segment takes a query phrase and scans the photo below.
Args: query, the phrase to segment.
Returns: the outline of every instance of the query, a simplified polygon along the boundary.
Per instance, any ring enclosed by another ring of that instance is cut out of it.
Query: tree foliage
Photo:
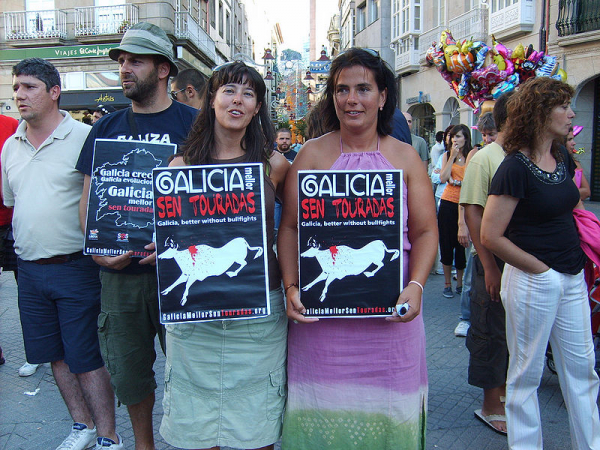
[[[276,129],[285,128],[292,130],[291,129],[291,125],[289,121],[290,120],[279,120],[276,124]]]
[[[305,120],[304,119],[300,119],[295,121],[295,127],[296,133],[300,135],[305,139],[306,137],[306,132],[307,124]]]
[[[300,60],[303,58],[302,57],[301,53],[294,50],[288,49],[286,49],[282,51],[282,60],[285,61]]]

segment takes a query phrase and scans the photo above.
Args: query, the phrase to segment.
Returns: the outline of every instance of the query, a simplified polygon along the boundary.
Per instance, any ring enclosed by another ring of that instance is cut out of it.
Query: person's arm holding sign
[[[277,245],[278,251],[278,257],[287,304],[287,314],[289,318],[300,322],[309,323],[318,321],[318,318],[306,318],[303,314],[307,311],[300,300],[299,289],[298,244],[298,170],[309,169],[313,167],[310,158],[312,146],[310,142],[304,145],[304,150],[299,153],[286,175],[282,218],[279,229]]]

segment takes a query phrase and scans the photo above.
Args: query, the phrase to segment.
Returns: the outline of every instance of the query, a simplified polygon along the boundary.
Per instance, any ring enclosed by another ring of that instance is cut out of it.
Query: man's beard
[[[132,74],[121,81],[131,81],[135,83],[127,89],[123,88],[123,92],[126,97],[138,103],[143,103],[153,96],[157,88],[159,80],[156,67],[145,79],[140,79]]]
[[[278,151],[283,152],[288,151],[290,149],[290,145],[286,144],[280,144],[278,147]]]

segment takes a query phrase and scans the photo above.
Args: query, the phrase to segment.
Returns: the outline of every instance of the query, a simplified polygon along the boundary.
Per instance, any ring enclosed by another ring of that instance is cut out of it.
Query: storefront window
[[[62,91],[71,91],[89,89],[121,89],[121,86],[118,72],[108,71],[99,71],[97,72],[69,72],[61,74],[61,79]]]
[[[121,88],[119,77],[119,74],[116,72],[102,71],[104,72],[89,72],[85,73],[85,82],[86,88],[96,89],[107,88]]]

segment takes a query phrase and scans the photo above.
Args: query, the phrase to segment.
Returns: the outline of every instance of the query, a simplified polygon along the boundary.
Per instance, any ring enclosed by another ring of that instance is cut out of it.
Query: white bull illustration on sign
[[[319,299],[322,303],[325,299],[328,288],[332,281],[336,280],[340,280],[349,275],[358,275],[362,273],[367,277],[371,277],[384,266],[383,260],[384,260],[386,253],[392,253],[391,261],[396,259],[400,253],[398,249],[388,249],[382,240],[378,240],[372,241],[359,249],[355,249],[344,245],[338,246],[332,246],[325,250],[321,250],[317,242],[311,237],[308,241],[309,249],[300,254],[301,257],[313,257],[317,259],[322,271],[312,282],[302,288],[303,291],[307,291],[318,282],[325,280],[325,285]],[[373,264],[377,266],[371,271],[366,270]]]
[[[201,281],[212,276],[218,276],[225,273],[230,277],[234,277],[247,265],[246,258],[249,250],[256,251],[254,260],[263,254],[263,248],[259,246],[252,248],[244,238],[239,237],[233,239],[222,247],[216,248],[203,244],[189,247],[181,251],[170,237],[165,242],[166,250],[158,255],[158,259],[175,259],[181,271],[179,278],[161,293],[165,296],[181,283],[186,283],[185,290],[181,299],[181,306],[185,305],[190,287],[196,281]],[[236,269],[227,272],[236,262],[240,266]]]

